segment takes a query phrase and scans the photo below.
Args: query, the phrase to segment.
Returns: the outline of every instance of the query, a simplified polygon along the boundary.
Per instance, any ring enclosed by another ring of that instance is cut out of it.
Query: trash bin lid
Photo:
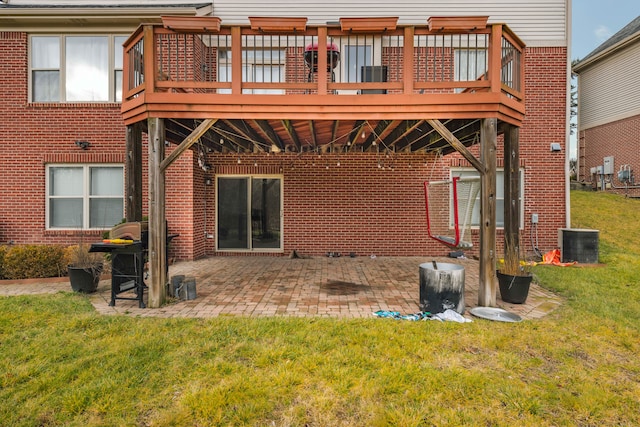
[[[490,307],[475,307],[469,310],[472,315],[489,320],[499,321],[506,322],[519,322],[523,319],[518,315],[514,313],[509,312],[500,308]]]

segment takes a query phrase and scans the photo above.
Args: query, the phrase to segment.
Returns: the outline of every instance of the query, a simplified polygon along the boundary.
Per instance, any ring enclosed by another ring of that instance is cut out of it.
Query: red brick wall
[[[119,103],[30,103],[28,96],[28,38],[26,33],[0,32],[0,73],[4,76],[0,89],[0,187],[0,243],[13,242],[18,244],[37,243],[51,243],[68,244],[77,243],[81,237],[87,241],[101,239],[102,231],[45,230],[45,172],[47,163],[125,163],[126,130],[122,120]],[[176,248],[178,255],[187,258],[193,257],[192,227],[190,222],[176,219],[192,211],[191,203],[192,183],[192,153],[186,153],[169,169],[167,193],[172,195],[167,203],[168,220],[171,232],[180,233],[180,241],[185,247]],[[74,144],[76,140],[86,140],[91,144],[88,150],[82,150]],[[144,199],[144,213],[148,212],[146,191]],[[146,168],[143,172],[144,189],[146,187]],[[146,142],[142,150],[146,159],[147,149]]]
[[[201,196],[195,194],[194,188],[197,171],[197,160],[194,156],[192,151],[186,150],[168,169],[165,177],[166,213],[169,234],[180,234],[173,240],[169,250],[169,256],[178,259],[191,259],[200,257],[204,255],[202,248],[198,251],[194,246],[195,222],[200,220],[202,209],[200,205]],[[166,156],[170,153],[172,149],[167,149]],[[144,212],[148,212],[147,207]]]
[[[310,153],[300,156],[290,154],[241,156],[242,162],[239,166],[235,155],[215,155],[212,161],[218,174],[269,174],[282,175],[284,182],[284,253],[289,254],[293,249],[302,254],[315,255],[336,252],[347,254],[354,252],[360,255],[415,255],[431,253],[443,254],[447,252],[446,247],[429,242],[426,229],[423,182],[429,178],[432,168],[431,163],[425,166],[425,155],[397,155],[395,159],[381,155],[380,159],[385,163],[385,169],[378,168],[378,156],[374,154],[324,154],[320,157]],[[215,186],[207,187],[208,200],[214,200]],[[211,203],[206,215],[215,218],[215,205]],[[215,224],[211,221],[207,231],[215,235]],[[391,163],[395,169],[388,168]]]
[[[170,251],[172,257],[189,259],[215,253],[214,240],[206,237],[215,234],[215,185],[205,186],[204,178],[221,172],[282,174],[284,179],[284,254],[294,249],[304,254],[323,254],[330,251],[363,255],[440,255],[448,253],[448,248],[427,238],[422,182],[439,177],[422,155],[397,155],[393,170],[377,168],[377,155],[342,155],[338,168],[336,155],[325,155],[320,159],[285,155],[256,157],[257,168],[250,159],[238,166],[236,155],[209,155],[208,161],[215,169],[206,173],[198,167],[197,156],[189,150],[167,172],[167,212],[170,233],[178,233]],[[124,163],[125,129],[122,123],[119,104],[32,104],[28,102],[27,75],[27,35],[23,33],[0,33],[0,70],[4,78],[0,91],[0,112],[3,118],[0,122],[0,198],[0,242],[35,243],[75,243],[81,233],[45,231],[45,164],[63,162]],[[527,225],[523,233],[524,246],[530,252],[531,214],[538,213],[540,220],[537,231],[538,247],[546,251],[556,246],[558,228],[565,226],[564,174],[565,134],[566,48],[529,48],[526,52],[526,100],[527,115],[521,133],[521,157],[525,170],[525,221]],[[78,139],[89,140],[92,146],[86,151],[80,150],[73,142]],[[563,148],[562,153],[550,153],[550,142],[559,142]],[[145,192],[144,213],[149,212]],[[145,168],[143,182],[144,189],[147,181]],[[381,158],[388,165],[391,159]],[[146,143],[142,150],[146,157]]]
[[[588,129],[580,133],[580,137],[584,139],[584,153],[579,153],[583,156],[584,164],[579,168],[586,175],[579,177],[585,182],[590,182],[595,189],[597,178],[589,174],[592,167],[602,166],[604,157],[614,156],[614,172],[613,181],[609,177],[605,185],[605,190],[633,196],[640,196],[640,189],[625,189],[624,184],[618,181],[617,173],[622,165],[629,165],[635,178],[635,186],[640,186],[640,116],[636,116]]]
[[[87,103],[65,104],[58,103],[44,104],[32,104],[28,102],[27,69],[28,39],[26,33],[0,33],[0,71],[4,77],[0,89],[0,160],[0,171],[2,182],[0,190],[0,242],[31,243],[37,242],[56,243],[78,242],[79,232],[45,231],[45,168],[47,163],[124,163],[124,129],[120,113],[120,104],[99,104]],[[76,140],[90,141],[91,147],[85,151],[75,145]],[[99,232],[89,234],[99,236]]]
[[[566,142],[566,76],[567,52],[565,48],[555,47],[542,47],[540,48],[527,48],[525,54],[526,67],[525,74],[526,115],[520,133],[520,159],[525,162],[525,229],[522,233],[522,242],[527,251],[531,251],[531,240],[536,238],[536,230],[531,227],[531,215],[536,212],[539,216],[539,223],[537,229],[538,246],[543,252],[557,247],[557,229],[566,227],[565,190],[566,181],[565,172],[565,156],[569,154]],[[550,152],[550,143],[559,143],[562,148],[561,152]]]
[[[425,167],[425,155],[397,155],[395,169],[382,171],[377,168],[378,157],[374,155],[340,155],[341,167],[337,166],[337,155],[299,157],[282,154],[278,156],[243,156],[242,164],[238,166],[236,155],[214,155],[209,160],[218,174],[282,174],[284,182],[284,254],[294,249],[303,254],[322,254],[329,252],[387,255],[445,255],[449,249],[427,237],[422,181],[441,178],[444,165],[438,165],[433,173],[431,162]],[[526,102],[527,116],[520,132],[521,162],[525,175],[524,228],[521,232],[523,251],[532,255],[534,246],[544,252],[557,247],[557,229],[566,226],[565,196],[566,112],[566,48],[547,48],[526,49]],[[207,229],[202,235],[215,235],[215,186],[205,188],[207,204]],[[215,241],[207,238],[206,253],[214,253]],[[563,150],[559,153],[552,153],[549,146],[553,142],[559,143]],[[502,139],[499,137],[498,164],[502,164]],[[539,224],[534,228],[530,222],[533,213],[539,216]],[[449,166],[457,161],[447,159],[444,163]],[[477,244],[477,231],[473,239]]]

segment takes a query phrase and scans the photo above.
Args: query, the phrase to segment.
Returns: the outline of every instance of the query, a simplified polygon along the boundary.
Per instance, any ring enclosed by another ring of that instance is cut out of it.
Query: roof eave
[[[577,74],[584,70],[595,63],[623,49],[628,45],[640,40],[640,31],[631,36],[626,38],[606,49],[592,56],[589,56],[585,59],[579,62],[572,67],[572,71]]]
[[[168,14],[175,15],[198,16],[209,15],[212,11],[212,6],[208,5],[203,7],[187,6],[118,7],[101,8],[89,7],[39,8],[0,8],[0,26],[6,31],[42,30],[46,28],[68,27],[85,27],[105,25],[131,26],[135,27],[141,23],[156,22],[161,22],[160,16]]]

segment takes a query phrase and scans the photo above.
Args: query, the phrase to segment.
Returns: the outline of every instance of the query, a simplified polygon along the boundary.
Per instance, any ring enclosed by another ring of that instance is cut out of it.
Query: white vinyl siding
[[[640,40],[635,44],[622,51],[603,59],[579,74],[578,111],[578,122],[581,130],[583,130],[640,114],[640,58]]]
[[[407,0],[400,2],[361,0],[353,0],[346,2],[342,0],[326,0],[322,2],[307,0],[296,1],[293,8],[291,2],[281,1],[264,2],[256,0],[241,2],[234,0],[215,0],[213,15],[220,17],[225,25],[248,24],[248,16],[282,16],[307,17],[309,25],[323,25],[329,22],[337,22],[340,17],[364,17],[397,16],[399,24],[426,24],[428,16],[441,16],[474,15],[489,16],[489,23],[505,23],[529,46],[566,46],[567,36],[567,0],[533,0],[529,1],[501,0],[453,0],[444,2],[440,0]]]

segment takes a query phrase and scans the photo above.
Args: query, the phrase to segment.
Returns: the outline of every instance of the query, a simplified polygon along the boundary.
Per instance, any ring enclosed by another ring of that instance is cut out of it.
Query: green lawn
[[[545,318],[516,324],[477,320],[469,324],[395,321],[375,318],[358,320],[277,318],[155,319],[97,315],[86,297],[70,293],[45,296],[0,298],[0,426],[214,426],[429,426],[433,425],[506,426],[640,426],[640,201],[599,193],[573,192],[572,197],[573,227],[600,229],[600,260],[604,266],[575,268],[535,267],[538,282],[566,297],[566,304]]]

